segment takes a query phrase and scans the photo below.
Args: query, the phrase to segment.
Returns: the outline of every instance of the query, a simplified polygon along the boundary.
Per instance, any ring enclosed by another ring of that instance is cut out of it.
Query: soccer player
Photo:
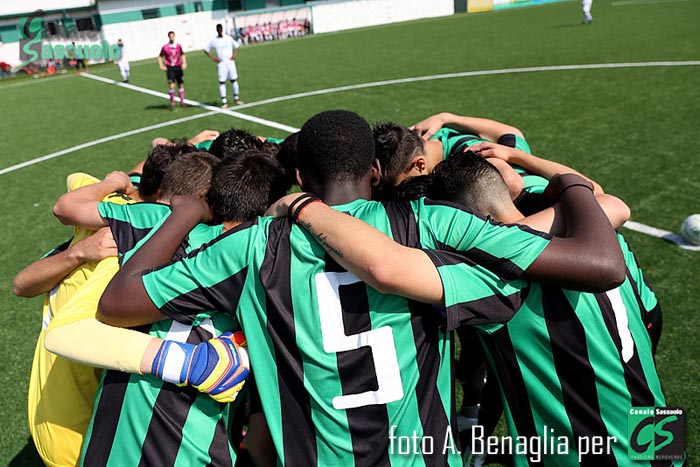
[[[532,213],[534,209],[540,210],[542,194],[551,178],[558,173],[577,173],[584,176],[567,166],[529,154],[517,149],[489,142],[482,142],[469,147],[469,150],[490,161],[498,159],[508,164],[525,169],[521,174],[524,181],[524,188],[522,194],[513,201],[518,209],[528,214]],[[628,269],[634,272],[634,282],[637,286],[637,292],[641,299],[641,316],[651,340],[653,354],[655,355],[663,325],[663,312],[660,304],[651,286],[642,273],[641,267],[631,252],[626,257]],[[599,194],[603,194],[603,188],[593,180],[587,179],[593,184],[595,192]],[[619,233],[620,240],[625,241]]]
[[[510,433],[514,440],[519,436],[554,439],[560,435],[568,438],[569,447],[564,453],[544,456],[543,465],[628,465],[627,415],[631,406],[665,406],[654,366],[649,341],[640,318],[641,297],[638,292],[639,273],[624,241],[618,236],[628,266],[627,279],[618,288],[602,293],[583,293],[532,282],[518,312],[510,319],[499,324],[483,325],[474,322],[472,313],[457,314],[476,326],[502,388]],[[453,156],[436,167],[427,193],[437,199],[443,199],[469,206],[502,222],[522,222],[523,216],[512,203],[506,186],[494,167],[471,153]],[[404,295],[415,294],[414,289],[405,285],[397,291],[395,276],[421,274],[418,263],[406,264],[395,244],[368,244],[366,238],[345,219],[328,209],[314,204],[302,212],[299,223],[312,226],[311,233],[318,235],[321,231],[329,252],[353,239],[369,248],[383,248],[383,261],[376,261],[366,252],[355,253],[363,268],[375,271],[371,278],[374,286],[385,287]],[[469,268],[452,268],[460,259],[452,253],[432,251],[431,256],[441,274],[445,301],[461,308],[471,301],[471,291],[465,285],[467,278],[459,279]],[[579,439],[590,441],[592,436],[615,437],[610,449],[597,454],[578,452]],[[621,205],[613,221],[618,226],[630,215],[626,206]],[[441,287],[432,282],[422,282],[423,291],[427,293],[433,287],[438,294]],[[521,452],[514,460],[516,465],[532,465]],[[429,277],[429,268],[421,272]],[[354,259],[348,256],[342,262]]]
[[[189,355],[197,355],[195,346],[236,327],[235,321],[226,315],[208,316],[205,312],[199,316],[196,326],[184,327],[167,319],[141,331],[153,337],[165,338],[178,342],[170,353],[179,354],[181,358],[168,357],[170,346],[160,346],[161,342],[137,335],[121,336],[124,345],[109,345],[108,334],[94,322],[84,321],[94,316],[99,293],[75,297],[67,307],[71,315],[53,324],[46,336],[46,347],[72,358],[91,363],[107,358],[103,353],[116,348],[119,352],[112,356],[118,362],[106,367],[131,370],[133,375],[111,370],[104,373],[95,403],[95,412],[86,436],[81,457],[82,465],[105,465],[115,458],[131,466],[139,463],[173,465],[176,458],[187,459],[193,464],[233,465],[235,453],[229,442],[226,429],[230,408],[191,388],[178,388],[175,384],[191,382],[203,392],[217,393],[217,384],[208,380],[207,371],[190,372]],[[89,193],[79,190],[61,198],[54,209],[62,221],[78,223],[86,227],[109,225],[124,261],[141,240],[167,216],[170,210],[166,204],[138,203],[121,210],[97,201],[100,192],[114,189],[110,184],[92,186]],[[174,160],[166,170],[158,193],[160,203],[168,202],[175,196],[185,194],[205,195],[209,187],[213,165],[218,161],[208,153],[189,153]],[[203,228],[191,233],[184,248],[188,250],[218,235],[222,231],[220,226]],[[148,345],[161,350],[148,361],[153,366],[143,364]],[[75,336],[79,333],[85,337],[76,343]],[[180,438],[175,444],[172,434]],[[205,357],[204,370],[208,370]]]
[[[280,463],[292,465],[401,464],[462,465],[458,452],[438,449],[451,435],[451,335],[444,331],[442,316],[432,308],[366,287],[358,277],[341,269],[305,232],[285,219],[261,218],[238,227],[183,260],[143,273],[169,260],[184,236],[200,220],[209,220],[205,209],[175,210],[165,223],[116,275],[100,301],[98,316],[110,324],[124,326],[140,325],[162,319],[163,313],[185,323],[191,322],[200,308],[235,313],[247,335],[251,363]],[[456,249],[474,259],[471,310],[484,322],[500,321],[509,316],[508,307],[490,307],[486,304],[520,302],[518,285],[505,286],[498,274],[513,279],[521,274],[592,287],[609,287],[623,281],[622,258],[611,227],[579,177],[560,180],[567,222],[574,222],[571,239],[558,239],[517,228],[498,226],[465,211],[423,200],[409,204],[385,204],[367,201],[379,176],[371,129],[364,119],[348,111],[327,111],[307,120],[298,137],[299,183],[339,209],[370,222],[406,245]],[[395,437],[417,434],[434,440],[436,449],[419,451],[408,457],[400,455]],[[428,279],[424,276],[413,282],[414,298],[441,303],[442,292],[424,298],[420,283]],[[294,219],[318,202],[312,197],[305,197],[292,209]],[[431,264],[429,258],[419,250],[410,250]],[[335,253],[344,255],[347,244]],[[433,281],[441,282],[433,269]]]
[[[108,229],[102,229],[93,235],[82,229],[76,229],[74,239],[56,248],[18,273],[13,282],[13,291],[17,296],[31,297],[45,293],[42,315],[42,324],[34,354],[28,390],[28,418],[30,434],[38,453],[45,464],[49,466],[76,465],[79,458],[80,448],[91,417],[93,403],[99,380],[99,372],[92,368],[72,362],[48,352],[44,347],[45,333],[52,319],[62,312],[61,308],[97,269],[100,260],[117,256],[116,246]],[[72,188],[79,184],[78,177],[72,177]],[[90,180],[86,176],[83,181]]]
[[[175,44],[175,33],[169,30],[168,34],[169,42],[162,47],[158,57],[158,63],[161,70],[166,72],[169,89],[170,105],[170,111],[174,110],[175,102],[175,83],[178,83],[178,90],[180,101],[180,105],[184,107],[185,92],[184,88],[183,71],[187,69],[187,65],[186,56],[180,44]]]
[[[216,27],[217,35],[208,43],[203,52],[213,61],[217,64],[217,73],[219,84],[219,90],[221,98],[221,107],[226,109],[227,103],[226,80],[230,80],[235,104],[239,105],[244,103],[239,98],[239,92],[238,75],[235,60],[237,56],[240,45],[234,38],[227,34],[224,34],[222,25],[217,23]],[[216,57],[211,54],[212,48],[216,51]]]
[[[596,455],[571,449],[566,455],[552,455],[545,457],[547,465],[625,465],[628,461],[627,415],[631,407],[666,405],[655,368],[650,340],[641,317],[645,311],[640,290],[643,280],[637,264],[624,239],[617,234],[627,267],[627,279],[620,287],[598,294],[582,293],[533,282],[522,308],[507,324],[476,327],[502,388],[510,436],[567,436],[572,446],[579,446],[578,440],[587,437],[616,437],[611,450]],[[504,183],[494,168],[473,153],[466,153],[449,159],[439,165],[433,173],[428,195],[434,198],[464,204],[503,223],[517,223],[523,216],[511,201]],[[515,465],[529,465],[526,456],[515,456]],[[546,434],[544,425],[554,431]]]
[[[453,154],[463,152],[469,145],[484,141],[498,141],[530,152],[529,145],[518,128],[493,120],[456,115],[444,112],[432,116],[408,128],[389,122],[377,123],[373,131],[376,143],[377,156],[382,166],[382,183],[374,190],[377,195],[384,196],[394,186],[414,176],[428,175],[438,163]],[[514,195],[521,190],[517,188],[522,184],[518,176],[506,181],[510,187],[514,187]]]
[[[593,20],[593,18],[591,14],[591,9],[593,0],[582,0],[583,21],[581,22],[585,25],[586,24],[592,24]]]
[[[129,62],[127,57],[122,39],[118,39],[117,45],[118,45],[120,52],[119,58],[115,61],[122,77],[124,83],[128,83],[130,75],[130,67]]]

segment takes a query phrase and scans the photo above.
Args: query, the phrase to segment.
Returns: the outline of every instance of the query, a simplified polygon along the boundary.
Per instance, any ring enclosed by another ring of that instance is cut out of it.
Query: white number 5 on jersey
[[[352,335],[345,335],[342,314],[342,308],[339,295],[339,286],[361,282],[356,276],[348,272],[336,273],[330,272],[317,274],[315,278],[317,292],[324,352],[333,353],[355,350],[367,345],[371,348],[373,360],[377,374],[378,390],[360,393],[344,395],[334,397],[332,402],[335,409],[346,409],[379,404],[384,404],[401,399],[404,395],[392,327],[384,326],[378,328]]]

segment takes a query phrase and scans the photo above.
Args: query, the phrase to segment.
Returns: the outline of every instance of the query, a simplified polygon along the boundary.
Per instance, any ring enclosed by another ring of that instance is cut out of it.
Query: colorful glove
[[[190,385],[207,394],[218,402],[226,403],[234,401],[238,393],[241,389],[249,372],[249,362],[247,352],[244,347],[246,343],[245,335],[241,332],[232,333],[228,332],[220,336],[199,344],[190,344],[171,341],[163,341],[152,364],[152,374],[160,379],[179,385]]]

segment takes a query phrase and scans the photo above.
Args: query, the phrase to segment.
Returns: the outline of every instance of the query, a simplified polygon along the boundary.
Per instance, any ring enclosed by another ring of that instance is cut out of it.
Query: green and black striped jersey
[[[232,409],[229,404],[221,404],[191,387],[179,387],[147,375],[129,374],[117,371],[104,371],[96,397],[93,415],[82,449],[81,466],[125,466],[148,465],[186,466],[201,465],[234,465],[236,457],[228,436],[228,422]],[[120,206],[109,203],[100,203],[99,208],[101,216],[108,221],[123,262],[141,245],[170,214],[169,206],[156,203],[142,203]],[[197,344],[238,326],[231,316],[203,312],[189,326],[167,318],[138,330],[160,338]],[[182,248],[188,250],[210,240],[221,232],[221,227],[197,226]]]
[[[452,155],[464,152],[469,146],[483,142],[490,142],[490,140],[475,135],[462,132],[449,128],[442,128],[431,137],[431,139],[437,139],[443,144],[443,159],[446,159]],[[498,139],[497,143],[512,147],[531,153],[531,150],[526,140],[522,136],[511,134],[507,134],[502,136]]]
[[[451,333],[445,328],[445,315],[434,307],[379,293],[333,262],[307,232],[284,219],[261,218],[227,232],[181,260],[145,273],[142,280],[149,296],[163,312],[187,324],[203,310],[214,309],[236,314],[247,337],[250,359],[266,417],[280,461],[288,466],[363,465],[462,465],[450,425],[452,417]],[[463,287],[472,290],[474,322],[506,322],[519,306],[517,285],[504,290],[502,278],[514,279],[547,247],[548,239],[516,227],[499,226],[468,211],[425,199],[406,204],[359,200],[336,208],[366,221],[404,245],[458,251],[473,263],[472,282]],[[426,442],[406,453],[400,439],[415,437]],[[516,301],[508,313],[503,305],[494,313],[484,303]]]
[[[649,338],[639,312],[655,305],[655,299],[645,292],[642,276],[637,264],[622,237],[618,236],[628,266],[627,279],[621,286],[605,293],[584,293],[533,283],[521,288],[522,306],[515,316],[506,323],[476,325],[488,359],[498,378],[502,391],[510,436],[527,438],[556,439],[560,436],[568,437],[568,451],[543,456],[541,462],[528,461],[528,455],[522,454],[514,456],[516,466],[538,465],[547,466],[632,466],[629,456],[628,417],[631,407],[665,407],[665,401],[656,371]],[[446,305],[458,309],[472,300],[468,288],[464,286],[471,277],[463,277],[464,265],[454,253],[430,252],[442,277],[445,289]],[[616,438],[610,444],[612,449],[601,454],[581,454],[581,462],[577,448],[581,439],[591,440],[593,436]],[[669,466],[670,462],[653,463],[634,461],[634,465]],[[471,317],[467,311],[459,311],[460,316]]]

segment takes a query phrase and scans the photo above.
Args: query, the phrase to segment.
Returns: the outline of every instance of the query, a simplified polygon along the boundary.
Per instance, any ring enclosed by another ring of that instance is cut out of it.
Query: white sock
[[[239,86],[237,81],[233,81],[232,83],[232,87],[233,95],[235,100],[238,100],[239,94]]]
[[[222,103],[226,103],[227,102],[226,93],[226,88],[225,83],[219,85],[219,89],[222,102]]]

